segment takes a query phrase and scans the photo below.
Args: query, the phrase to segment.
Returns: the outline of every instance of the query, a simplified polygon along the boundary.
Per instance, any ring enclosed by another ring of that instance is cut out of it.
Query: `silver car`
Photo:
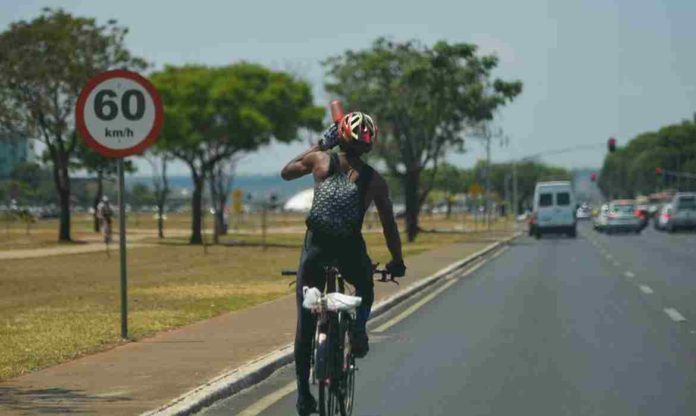
[[[671,217],[672,211],[671,204],[664,204],[657,212],[653,219],[654,225],[655,230],[665,230],[668,223]]]
[[[677,193],[673,198],[671,203],[672,211],[668,221],[665,227],[669,233],[681,228],[696,228],[696,193]]]
[[[606,233],[610,233],[622,231],[640,233],[643,228],[643,219],[637,211],[636,205],[633,200],[616,200],[609,203],[608,212],[606,218],[606,223],[603,228]]]

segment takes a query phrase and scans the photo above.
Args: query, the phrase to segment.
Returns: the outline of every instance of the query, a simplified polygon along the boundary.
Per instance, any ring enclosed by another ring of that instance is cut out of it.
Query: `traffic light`
[[[597,173],[593,172],[591,175],[591,180],[592,182],[596,182],[597,177]]]
[[[660,167],[656,167],[655,170],[656,176],[662,176],[663,174],[663,169]]]
[[[611,153],[615,152],[616,148],[616,140],[614,137],[610,137],[612,138],[609,138],[607,143],[608,149],[609,152]]]

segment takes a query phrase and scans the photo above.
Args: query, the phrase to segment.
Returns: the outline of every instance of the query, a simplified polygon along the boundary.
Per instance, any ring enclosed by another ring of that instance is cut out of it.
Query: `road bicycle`
[[[305,301],[309,294],[314,296],[315,301],[309,308],[317,317],[316,331],[312,344],[312,352],[310,364],[311,372],[311,383],[319,387],[318,407],[320,416],[330,416],[335,415],[352,416],[355,400],[355,378],[357,369],[350,342],[355,322],[355,311],[360,303],[360,299],[346,294],[346,281],[335,267],[325,266],[324,271],[326,282],[324,291],[314,288],[303,287]],[[373,273],[381,276],[377,281],[398,283],[387,270],[379,269],[374,264]],[[283,270],[282,276],[296,276],[297,270]]]

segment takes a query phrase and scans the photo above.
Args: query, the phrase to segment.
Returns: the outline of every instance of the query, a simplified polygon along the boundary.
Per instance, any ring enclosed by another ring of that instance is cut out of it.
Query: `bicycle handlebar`
[[[395,278],[391,276],[388,270],[384,269],[378,269],[375,267],[373,271],[373,275],[380,275],[381,277],[375,280],[382,282],[392,282],[398,285],[400,284]],[[281,271],[281,276],[297,276],[297,270],[286,269]]]

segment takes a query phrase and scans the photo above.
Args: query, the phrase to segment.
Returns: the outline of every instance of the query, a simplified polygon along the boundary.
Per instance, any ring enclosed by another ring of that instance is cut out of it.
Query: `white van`
[[[571,183],[568,181],[556,181],[552,182],[540,182],[536,184],[534,195],[534,201],[532,218],[530,222],[530,233],[537,238],[546,233],[564,233],[573,238],[576,236],[576,202]]]

